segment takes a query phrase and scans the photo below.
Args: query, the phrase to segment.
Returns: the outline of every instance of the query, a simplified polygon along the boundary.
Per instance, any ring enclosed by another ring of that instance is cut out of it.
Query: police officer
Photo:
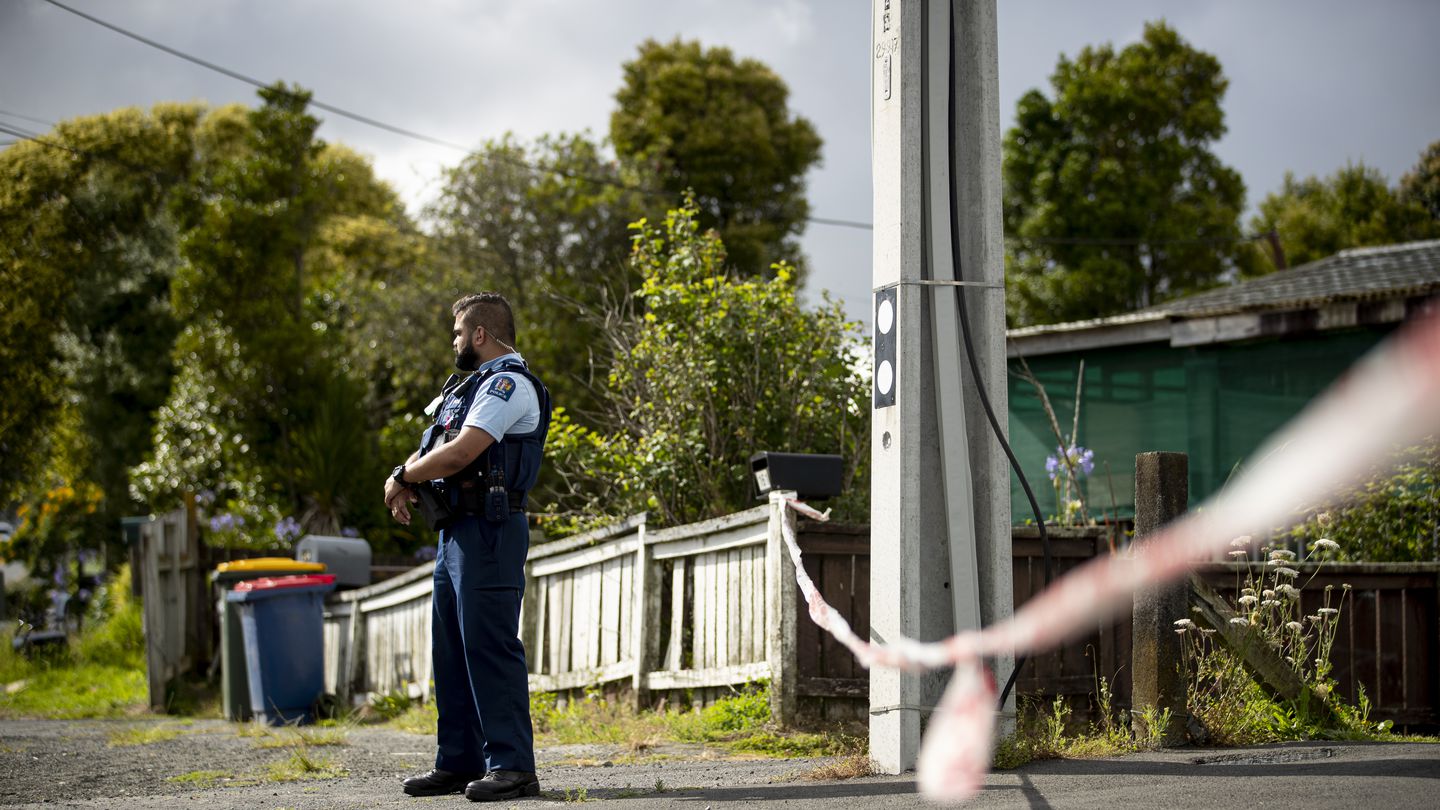
[[[386,480],[385,501],[397,520],[406,525],[421,493],[437,505],[426,514],[440,530],[433,591],[432,655],[438,723],[438,753],[433,771],[403,781],[404,792],[418,797],[463,792],[472,801],[496,801],[540,794],[534,761],[525,651],[517,634],[529,537],[524,498],[537,479],[551,411],[549,393],[515,349],[515,327],[509,303],[498,293],[486,292],[462,298],[454,304],[453,346],[457,368],[473,374],[453,377],[427,412],[435,418],[419,449]]]

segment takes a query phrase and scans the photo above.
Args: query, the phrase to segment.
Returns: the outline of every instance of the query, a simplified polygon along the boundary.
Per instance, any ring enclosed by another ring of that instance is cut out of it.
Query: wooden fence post
[[[632,678],[632,700],[637,711],[645,708],[649,700],[648,674],[653,669],[658,650],[661,627],[660,618],[662,607],[661,581],[652,568],[654,564],[647,542],[646,519],[649,515],[643,515],[637,529],[637,545],[634,571],[632,577],[632,604],[634,608],[631,640],[634,671]]]
[[[1157,713],[1169,711],[1170,722],[1160,735],[1160,742],[1168,747],[1185,743],[1188,717],[1185,680],[1182,664],[1183,647],[1174,622],[1187,617],[1187,594],[1185,584],[1143,589],[1134,596],[1132,628],[1132,721],[1140,733],[1155,733],[1144,727],[1144,711],[1151,708]],[[1149,452],[1136,455],[1135,492],[1135,540],[1140,543],[1186,511],[1188,504],[1188,456],[1182,452]]]
[[[784,501],[795,496],[795,492],[770,492],[770,510],[766,551],[766,624],[770,631],[767,636],[766,656],[770,671],[770,706],[772,720],[784,727],[793,726],[796,714],[797,668],[796,619],[796,595],[798,588],[795,577],[795,569],[782,535],[783,521],[794,519]]]

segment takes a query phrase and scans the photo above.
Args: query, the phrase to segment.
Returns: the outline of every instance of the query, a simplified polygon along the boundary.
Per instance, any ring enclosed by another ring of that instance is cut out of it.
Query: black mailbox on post
[[[773,490],[788,490],[796,492],[799,498],[809,500],[817,500],[839,495],[842,490],[844,466],[840,455],[761,452],[750,457],[752,479],[757,497],[763,497]]]

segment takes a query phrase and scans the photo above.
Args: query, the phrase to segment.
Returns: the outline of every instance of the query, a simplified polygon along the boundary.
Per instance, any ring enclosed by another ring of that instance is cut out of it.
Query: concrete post
[[[977,357],[999,419],[1006,418],[996,23],[994,0],[952,3],[911,0],[872,0],[872,40],[875,382],[872,423],[871,560],[871,636],[882,643],[903,636],[931,641],[1004,618],[1011,610],[1009,474],[965,365],[957,319],[956,283],[963,280]],[[914,768],[923,721],[938,702],[949,676],[945,671],[912,676],[879,667],[870,672],[870,755],[881,772],[898,773]],[[949,169],[954,156],[959,227],[958,257],[952,250]],[[1008,677],[1011,661],[994,661],[997,681]],[[951,103],[957,108],[954,138],[947,123]],[[950,83],[950,50],[955,49],[953,98]]]
[[[1188,617],[1186,585],[1180,584],[1156,588],[1148,588],[1136,594],[1133,605],[1132,682],[1133,721],[1139,733],[1151,733],[1143,725],[1142,712],[1151,707],[1158,713],[1169,709],[1171,720],[1161,737],[1162,744],[1171,746],[1185,743],[1187,722],[1186,687],[1182,666],[1182,637],[1176,633],[1175,620]],[[1135,539],[1142,543],[1166,524],[1184,514],[1188,505],[1188,456],[1182,452],[1150,452],[1136,455],[1135,492]]]

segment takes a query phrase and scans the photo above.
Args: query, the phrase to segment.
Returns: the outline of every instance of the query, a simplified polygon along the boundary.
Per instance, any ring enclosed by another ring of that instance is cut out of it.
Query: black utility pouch
[[[492,485],[486,493],[484,508],[485,520],[497,523],[508,521],[510,513],[508,493],[504,486]]]
[[[418,504],[421,515],[426,524],[430,529],[438,531],[447,527],[454,521],[455,515],[446,498],[439,493],[430,484],[423,484],[415,487],[415,491],[418,497]]]

